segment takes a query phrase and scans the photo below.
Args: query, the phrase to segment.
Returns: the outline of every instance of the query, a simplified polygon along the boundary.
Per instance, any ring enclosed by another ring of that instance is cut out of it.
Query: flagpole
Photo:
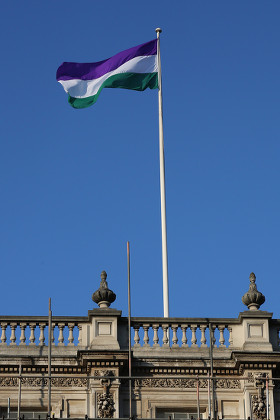
[[[166,209],[165,186],[165,174],[164,151],[163,126],[162,96],[162,84],[161,71],[160,48],[160,33],[163,31],[159,28],[156,28],[157,38],[157,49],[158,71],[158,92],[159,114],[159,144],[160,166],[160,181],[161,203],[161,217],[162,239],[162,262],[163,284],[163,295],[164,313],[164,317],[169,317],[169,301],[168,278],[168,270],[167,247],[167,241],[166,218]]]
[[[49,298],[49,306],[48,325],[48,417],[50,420],[51,416],[51,357],[52,337],[52,319],[51,302],[51,298]]]
[[[130,278],[130,244],[127,240],[127,261],[128,283],[128,329],[129,351],[129,420],[133,420],[132,411],[132,383],[131,379],[132,373],[132,361],[131,340],[131,299]]]

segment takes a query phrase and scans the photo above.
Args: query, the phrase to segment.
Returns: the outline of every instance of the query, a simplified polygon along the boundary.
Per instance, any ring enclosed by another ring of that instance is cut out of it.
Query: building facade
[[[242,299],[248,310],[241,312],[237,318],[131,318],[132,347],[129,352],[128,317],[122,317],[121,311],[109,307],[116,295],[108,288],[106,272],[102,272],[100,288],[92,295],[99,307],[89,311],[87,316],[75,317],[53,317],[51,327],[51,415],[57,418],[130,418],[182,418],[265,419],[278,419],[280,415],[280,354],[279,340],[280,320],[272,319],[272,314],[259,309],[265,297],[257,290],[254,273],[250,275],[249,289]],[[45,417],[48,411],[49,396],[48,391],[48,317],[28,317],[0,316],[1,335],[0,352],[0,416],[15,418],[23,415],[27,418]],[[129,366],[131,362],[131,376],[129,380]]]

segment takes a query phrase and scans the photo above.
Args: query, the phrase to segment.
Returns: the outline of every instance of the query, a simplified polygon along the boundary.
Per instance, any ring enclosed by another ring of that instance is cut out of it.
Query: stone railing
[[[238,318],[140,318],[136,317],[132,318],[132,345],[134,350],[161,349],[199,349],[202,351],[210,348],[210,327],[212,331],[213,345],[213,351],[228,350],[253,350],[257,348],[262,351],[280,350],[280,321],[271,319],[273,314],[257,310],[255,311],[245,311],[240,313]]]
[[[278,319],[271,319],[270,322],[269,326],[269,330],[270,342],[272,343],[274,351],[275,350],[280,351],[280,320]]]
[[[132,317],[131,322],[131,328],[132,346],[134,351],[154,349],[190,350],[194,349],[207,350],[210,346],[210,327],[212,332],[214,351],[229,350],[253,350],[257,348],[261,351],[280,350],[280,321],[272,319],[272,313],[260,311],[245,311],[240,313],[238,318],[155,318]],[[66,347],[70,350],[78,346],[81,349],[108,349],[115,350],[128,348],[128,319],[121,316],[121,311],[109,308],[104,309],[95,309],[88,312],[88,316],[82,317],[62,317],[52,316],[52,330],[51,334],[53,347],[59,352]],[[6,348],[40,348],[48,345],[48,317],[30,317],[0,316],[0,353]]]
[[[30,317],[0,316],[0,323],[1,332],[0,339],[0,348],[3,346],[43,346],[48,345],[48,317]],[[82,327],[88,319],[87,317],[52,317],[52,344],[55,346],[76,346],[82,344]]]
[[[209,325],[211,325],[213,341],[213,347],[226,348],[233,347],[233,327],[239,321],[235,319],[214,319],[182,318],[132,318],[132,327],[134,331],[134,337],[131,342],[134,348],[142,347],[167,348],[178,348],[180,347],[185,348],[189,347],[194,348],[210,348],[210,336]]]

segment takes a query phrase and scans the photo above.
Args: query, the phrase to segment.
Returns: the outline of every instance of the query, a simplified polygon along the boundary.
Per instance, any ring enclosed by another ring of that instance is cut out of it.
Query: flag
[[[147,88],[154,89],[158,88],[157,40],[157,39],[151,41],[121,52],[108,59],[94,63],[83,63],[65,62],[58,68],[56,77],[58,82],[61,83],[64,89],[68,94],[68,102],[75,108],[85,108],[95,103],[100,93],[103,88],[121,88],[142,91]]]

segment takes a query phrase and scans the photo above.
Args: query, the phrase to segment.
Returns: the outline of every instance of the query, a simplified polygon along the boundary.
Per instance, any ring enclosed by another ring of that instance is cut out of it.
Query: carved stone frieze
[[[197,380],[195,379],[185,379],[181,378],[175,379],[164,378],[166,379],[151,378],[143,379],[145,378],[141,379],[136,379],[134,383],[135,387],[139,387],[162,388],[196,388],[197,386]],[[207,388],[207,380],[200,380],[199,383],[199,387],[202,388]]]
[[[248,376],[247,382],[250,383],[254,383],[255,379],[255,377],[252,372],[250,372],[246,375]]]
[[[18,380],[17,378],[13,378],[4,377],[0,378],[0,387],[17,387],[18,385]]]
[[[51,378],[51,385],[54,387],[87,387],[88,378]],[[48,378],[22,378],[21,381],[22,386],[31,387],[48,387]],[[14,378],[2,377],[0,380],[0,387],[18,387],[18,379]]]
[[[93,376],[98,377],[102,377],[102,376],[106,377],[115,376],[115,372],[111,370],[104,370],[98,369],[100,370],[94,370],[94,372]]]
[[[241,383],[239,379],[219,379],[215,381],[215,384],[216,388],[225,389],[240,389],[241,387]]]
[[[142,378],[144,379],[139,379],[135,380],[134,385],[136,387],[164,388],[197,388],[197,379],[183,379],[185,378],[171,379],[167,378],[163,379],[151,378],[146,379]],[[215,387],[223,389],[241,389],[241,384],[239,379],[219,379],[215,381]],[[199,388],[207,388],[207,379],[199,380]]]

